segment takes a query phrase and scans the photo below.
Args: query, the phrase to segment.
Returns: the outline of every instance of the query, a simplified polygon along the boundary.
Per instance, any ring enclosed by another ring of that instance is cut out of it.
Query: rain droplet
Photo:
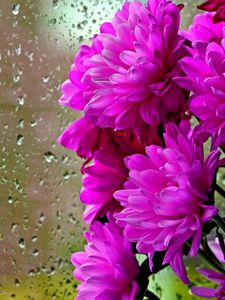
[[[19,56],[21,54],[22,50],[22,49],[21,45],[17,45],[19,46],[16,46],[15,51],[16,55]]]
[[[47,75],[43,76],[42,75],[42,79],[43,83],[47,83],[49,81],[50,77]]]
[[[39,251],[36,249],[35,248],[32,252],[32,256],[37,257],[39,255]]]
[[[57,9],[59,5],[59,1],[57,0],[53,0],[52,3],[54,8]]]
[[[33,241],[31,242],[36,242],[38,238],[37,236],[32,236],[31,240]]]
[[[46,217],[44,213],[41,213],[39,217],[39,221],[41,222],[45,222],[44,221]]]
[[[18,227],[18,224],[16,223],[12,223],[11,226],[11,231],[14,232],[15,232]]]
[[[31,121],[30,124],[31,127],[35,127],[37,124],[37,122],[35,121]]]
[[[20,10],[20,4],[15,4],[13,5],[12,14],[16,16],[16,14],[17,16]]]
[[[25,242],[24,238],[20,238],[19,241],[19,246],[21,249],[25,249]]]
[[[64,180],[68,180],[70,177],[70,175],[68,171],[65,171],[63,174]]]
[[[56,157],[55,156],[52,152],[48,151],[44,153],[45,160],[49,163],[53,162],[51,161],[56,161]]]
[[[18,145],[22,145],[24,140],[24,136],[20,134],[17,136],[17,143]]]
[[[17,99],[18,99],[18,103],[21,105],[24,105],[25,100],[23,95],[19,95]]]
[[[19,121],[19,126],[20,128],[24,128],[24,121],[25,120],[21,119]]]
[[[8,197],[8,203],[11,204],[15,201],[14,200],[12,196],[10,194]]]
[[[20,286],[20,282],[16,277],[15,281],[15,285],[16,287]]]

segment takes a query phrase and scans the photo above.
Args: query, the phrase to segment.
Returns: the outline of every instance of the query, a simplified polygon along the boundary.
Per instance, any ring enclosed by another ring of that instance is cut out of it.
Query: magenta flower
[[[81,117],[81,118],[69,125],[60,136],[57,141],[66,148],[77,152],[78,155],[83,158],[92,158],[94,151],[99,149],[99,147],[103,146],[108,143],[107,135],[102,129],[95,126],[92,121],[85,117]]]
[[[198,6],[198,8],[203,10],[206,11],[212,12],[216,12],[216,13],[213,19],[214,22],[217,23],[225,20],[225,4],[224,0],[209,0],[204,3]]]
[[[202,14],[197,14],[194,18],[193,22],[189,28],[188,31],[183,31],[182,34],[184,37],[193,42],[197,41],[214,42],[220,43],[222,39],[222,35],[224,26],[225,26],[225,22],[215,23],[213,21],[214,13],[200,13]]]
[[[120,206],[118,202],[113,199],[113,194],[116,190],[121,189],[128,176],[128,170],[124,163],[124,156],[119,152],[112,146],[109,146],[103,150],[96,151],[94,155],[92,164],[90,166],[84,167],[83,171],[84,173],[83,180],[83,184],[80,196],[81,202],[87,205],[84,215],[84,219],[87,223],[91,223],[95,219],[102,216],[108,211],[114,212],[116,210],[120,208]]]
[[[205,298],[215,298],[219,300],[224,300],[225,298],[225,274],[223,274],[216,272],[216,271],[204,268],[199,268],[198,270],[200,274],[204,275],[207,278],[219,284],[217,287],[218,288],[200,287],[196,286],[191,288],[192,293],[198,296]]]
[[[74,299],[81,300],[87,299],[94,300],[136,300],[139,290],[136,280],[139,273],[139,267],[134,254],[130,243],[124,238],[120,228],[118,228],[112,220],[104,225],[98,222],[93,223],[91,233],[86,233],[86,238],[88,242],[85,248],[85,252],[79,252],[72,255],[71,260],[76,268],[74,272],[74,277],[81,282],[80,286],[78,288],[78,296]]]
[[[186,272],[182,259],[183,253],[183,244],[191,238],[192,244],[190,251],[190,256],[195,256],[198,251],[201,239],[202,227],[203,223],[207,222],[218,212],[217,208],[208,204],[208,195],[214,174],[220,162],[219,161],[220,151],[212,151],[205,159],[202,144],[198,144],[195,139],[196,134],[195,130],[188,134],[171,123],[167,127],[165,135],[166,149],[153,145],[146,147],[147,156],[136,154],[131,156],[126,159],[126,164],[129,170],[129,179],[124,186],[124,190],[117,191],[114,195],[124,208],[120,213],[114,214],[120,225],[125,227],[124,234],[127,239],[132,242],[137,242],[137,250],[141,253],[145,253],[149,255],[150,263],[150,268],[152,268],[152,257],[156,251],[167,251],[163,263],[170,263],[171,267],[182,280],[184,283],[188,283]]]
[[[116,132],[110,129],[100,129],[104,135],[104,141],[108,143],[98,145],[99,149],[94,152],[91,163],[83,168],[83,184],[80,196],[81,202],[87,205],[84,215],[84,218],[87,223],[90,223],[102,216],[108,211],[114,212],[115,210],[122,209],[118,202],[114,199],[113,194],[116,191],[122,188],[124,183],[127,179],[128,175],[128,170],[124,162],[124,158],[129,155],[136,153],[145,153],[144,144],[150,142],[148,143],[154,142],[158,144],[162,143],[157,134],[156,129],[147,127],[146,135],[142,136],[142,144],[134,133],[134,132],[126,130],[125,132]],[[144,135],[144,128],[142,132]]]
[[[174,76],[181,76],[182,72],[178,64],[179,60],[188,54],[183,44],[183,38],[178,33],[180,18],[179,8],[170,1],[162,0],[149,0],[147,6],[137,1],[127,2],[123,5],[122,9],[117,12],[111,23],[105,23],[101,26],[100,34],[93,36],[92,46],[82,45],[70,70],[69,79],[62,85],[62,96],[60,100],[61,104],[77,110],[84,110],[86,117],[91,118],[98,127],[122,130],[133,126],[137,128],[144,122],[154,126],[173,118],[178,119],[185,109],[188,96],[187,91],[177,85],[173,80]]]
[[[182,67],[187,77],[183,78],[178,78],[177,81],[180,85],[192,91],[193,95],[190,100],[190,109],[199,119],[202,125],[202,132],[207,133],[214,138],[216,146],[224,144],[225,140],[225,80],[224,76],[225,72],[225,40],[222,40],[221,45],[214,42],[210,43],[198,42],[193,43],[193,46],[196,51],[193,57],[186,57],[181,62]]]

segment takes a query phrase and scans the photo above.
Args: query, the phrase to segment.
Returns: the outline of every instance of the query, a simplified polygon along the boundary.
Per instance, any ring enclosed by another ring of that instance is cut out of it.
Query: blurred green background
[[[57,145],[56,140],[67,124],[76,118],[75,113],[59,106],[57,101],[60,95],[60,85],[66,78],[75,53],[82,42],[89,42],[91,36],[98,31],[99,25],[104,21],[109,21],[115,12],[122,4],[123,0],[82,0],[0,0],[0,121],[1,134],[0,145],[0,241],[0,300],[17,299],[39,300],[50,299],[65,299],[70,300],[74,298],[76,285],[72,275],[73,268],[69,261],[71,253],[83,247],[82,232],[84,228],[82,221],[83,208],[79,203],[80,176],[79,172],[80,162],[76,155]],[[166,270],[151,280],[151,286],[164,300],[196,299],[188,293],[188,288],[180,284],[171,271]],[[197,1],[186,1],[187,6],[183,12],[182,27],[190,23]],[[190,265],[190,271],[193,281],[196,281],[195,276]]]

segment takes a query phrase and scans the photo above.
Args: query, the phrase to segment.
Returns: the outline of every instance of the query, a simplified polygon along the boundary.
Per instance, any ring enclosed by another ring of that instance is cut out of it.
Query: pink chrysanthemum
[[[128,170],[124,162],[124,158],[129,155],[136,153],[145,153],[145,142],[151,143],[155,141],[158,145],[161,141],[154,129],[148,127],[149,132],[143,137],[143,144],[132,131],[120,132],[116,132],[110,129],[106,130],[102,129],[102,136],[104,133],[104,140],[108,139],[106,144],[100,144],[99,149],[94,152],[92,162],[87,166],[83,167],[83,185],[80,196],[82,202],[88,206],[84,214],[84,218],[87,223],[90,223],[94,220],[104,215],[108,211],[112,212],[121,208],[118,202],[114,200],[113,193],[122,188],[124,183],[127,179],[128,175]],[[144,128],[141,132],[144,133]]]
[[[215,282],[219,284],[218,285],[217,288],[201,287],[196,286],[191,288],[192,293],[201,297],[206,298],[215,298],[219,300],[225,300],[225,274],[223,274],[216,272],[216,271],[204,268],[199,268],[198,270],[200,274],[204,275],[204,276],[210,280]]]
[[[124,190],[117,191],[114,195],[124,208],[122,212],[115,215],[120,225],[125,227],[124,234],[129,241],[137,242],[137,250],[141,253],[149,254],[150,264],[150,268],[152,268],[152,257],[156,251],[166,251],[166,253],[163,264],[170,263],[171,267],[186,284],[188,281],[182,258],[183,254],[183,245],[187,240],[192,239],[192,245],[190,251],[190,255],[195,256],[198,251],[201,239],[202,225],[209,220],[217,213],[218,209],[212,205],[208,205],[208,195],[214,174],[219,164],[220,151],[213,151],[204,160],[203,146],[196,143],[195,138],[195,130],[188,135],[173,124],[168,124],[165,135],[166,149],[153,145],[146,147],[147,156],[135,154],[126,159],[126,165],[130,171],[129,175],[129,179],[124,186]]]
[[[215,23],[213,21],[214,13],[200,13],[202,14],[197,14],[194,18],[193,22],[189,28],[188,31],[183,31],[182,34],[184,37],[193,42],[197,41],[214,42],[220,43],[222,39],[222,35],[224,26],[225,26],[225,22]]]
[[[120,207],[119,203],[113,199],[113,193],[122,187],[128,176],[128,171],[124,163],[124,156],[120,153],[112,146],[109,146],[103,150],[99,150],[95,152],[91,166],[84,167],[83,186],[81,190],[80,198],[82,203],[88,205],[85,211],[84,215],[84,219],[87,223],[91,223],[95,219],[102,216],[105,212],[110,211],[114,211]]]
[[[93,153],[101,147],[108,144],[108,138],[107,133],[100,128],[96,127],[90,119],[83,117],[77,120],[68,126],[60,136],[57,141],[66,148],[77,152],[78,156],[87,159],[92,159]]]
[[[137,1],[127,2],[123,5],[122,9],[117,12],[111,23],[104,23],[101,27],[99,35],[95,35],[91,46],[82,45],[70,70],[69,79],[62,86],[62,96],[60,100],[60,104],[79,110],[84,110],[86,116],[92,119],[98,127],[122,130],[131,126],[138,127],[144,122],[154,126],[169,119],[179,119],[186,106],[188,94],[184,89],[179,87],[173,80],[174,76],[183,74],[177,62],[188,53],[183,45],[183,38],[178,33],[180,17],[179,8],[170,1],[162,0],[149,0],[147,6]]]
[[[177,78],[177,82],[182,86],[192,91],[193,95],[190,100],[190,109],[198,118],[201,122],[203,132],[212,135],[216,142],[216,145],[223,145],[225,141],[225,76],[224,78],[225,70],[225,39],[222,39],[221,45],[214,42],[210,43],[198,42],[193,43],[193,46],[196,51],[193,57],[186,57],[181,62],[182,67],[187,77],[181,78]]]
[[[213,20],[216,23],[220,22],[225,20],[225,4],[224,0],[209,0],[198,6],[198,8],[203,10],[206,11],[212,12],[216,12],[216,13]]]
[[[74,272],[74,277],[82,283],[78,288],[78,296],[74,299],[81,300],[107,300],[136,300],[139,290],[136,280],[139,273],[139,268],[130,243],[124,238],[120,228],[118,228],[112,220],[104,225],[98,222],[93,223],[91,233],[86,233],[86,238],[88,242],[84,252],[79,252],[72,255],[71,260],[76,268]]]

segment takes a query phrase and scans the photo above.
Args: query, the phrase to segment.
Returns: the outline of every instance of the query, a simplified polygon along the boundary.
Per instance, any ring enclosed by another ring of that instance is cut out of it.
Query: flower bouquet
[[[166,267],[171,268],[184,284],[190,284],[185,265],[185,257],[202,256],[210,267],[199,269],[200,274],[215,282],[215,288],[194,286],[191,289],[192,293],[205,298],[225,299],[225,266],[223,265],[225,253],[225,220],[215,200],[215,192],[225,198],[225,192],[218,183],[217,171],[225,166],[224,152],[225,146],[225,0],[210,0],[198,7],[209,12],[198,13],[188,31],[180,31],[180,11],[184,7],[167,0],[148,0],[146,4],[136,1],[126,2],[110,22],[103,23],[100,29],[100,33],[93,36],[91,46],[82,44],[69,73],[69,79],[63,83],[60,104],[82,112],[82,116],[66,128],[57,141],[65,147],[76,152],[78,156],[84,159],[81,171],[83,175],[80,199],[85,206],[84,220],[90,229],[84,233],[87,243],[84,252],[73,253],[71,260],[75,267],[74,276],[80,283],[75,300],[116,300],[159,299],[148,287],[152,276]],[[144,260],[136,259],[141,255]]]

